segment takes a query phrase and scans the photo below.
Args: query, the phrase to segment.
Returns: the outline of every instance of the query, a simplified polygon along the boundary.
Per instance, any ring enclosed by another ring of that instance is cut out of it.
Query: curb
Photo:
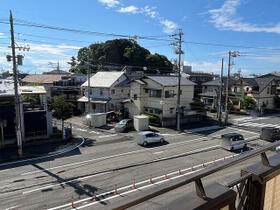
[[[74,150],[84,144],[85,140],[83,137],[81,137],[82,141],[80,144],[70,145],[70,146],[58,151],[48,153],[44,155],[34,158],[25,159],[11,162],[4,163],[0,164],[0,167],[5,166],[11,165],[13,164],[22,163],[24,162],[38,160],[52,157],[60,155]]]

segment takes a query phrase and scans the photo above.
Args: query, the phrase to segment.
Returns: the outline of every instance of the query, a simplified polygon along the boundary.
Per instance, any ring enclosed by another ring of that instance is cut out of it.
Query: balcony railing
[[[127,199],[123,199],[113,204],[109,209],[124,209],[132,207],[142,203],[160,195],[162,195],[168,192],[193,182],[195,183],[196,191],[197,196],[206,202],[208,201],[207,194],[202,183],[201,179],[213,174],[224,169],[228,168],[259,155],[260,155],[262,164],[264,168],[271,168],[271,164],[269,160],[266,155],[266,152],[274,149],[275,147],[280,146],[280,141],[278,142],[272,143],[261,148],[247,152],[233,159],[218,165],[195,172],[185,176],[182,176],[177,179],[170,180],[166,185],[158,185],[157,187],[144,191],[140,192],[134,196]],[[232,182],[226,187],[233,189],[237,192],[235,207],[234,209],[256,209],[249,206],[261,201],[255,200],[253,202],[251,197],[251,203],[248,203],[250,195],[252,197],[252,190],[250,189],[251,179],[252,178],[250,172],[236,181]],[[280,173],[280,160],[279,161],[279,165],[276,166],[277,173],[274,172],[267,175],[271,177],[276,175]],[[182,209],[190,209],[190,207],[185,206],[181,206]],[[280,157],[280,156],[277,156],[277,161]],[[275,160],[273,160],[274,166],[275,164]]]

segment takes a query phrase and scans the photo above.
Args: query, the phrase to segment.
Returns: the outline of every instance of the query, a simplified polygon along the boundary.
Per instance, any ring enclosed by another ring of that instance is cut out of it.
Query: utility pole
[[[220,77],[220,82],[219,91],[219,95],[218,110],[218,118],[220,125],[221,123],[222,115],[222,111],[221,107],[222,103],[222,99],[223,85],[223,71],[224,59],[222,58],[221,72]]]
[[[228,115],[229,113],[228,108],[229,88],[229,84],[230,76],[231,64],[232,66],[231,61],[231,57],[235,57],[240,56],[239,52],[237,51],[229,51],[228,67],[227,83],[226,88],[226,94],[225,109],[225,125],[227,125],[228,121]]]
[[[87,73],[88,83],[88,105],[87,103],[88,107],[88,113],[89,115],[91,110],[90,106],[91,108],[90,103],[90,45],[88,48],[88,69]]]
[[[183,32],[182,34],[182,29],[179,29],[179,33],[177,34],[172,35],[176,41],[176,42],[172,44],[178,47],[177,48],[176,51],[175,51],[179,58],[178,59],[178,82],[177,99],[177,129],[179,132],[180,128],[180,120],[181,108],[180,103],[181,85],[181,56],[183,53],[182,49],[181,48],[182,42],[182,38]]]
[[[10,23],[11,41],[12,54],[13,68],[13,76],[14,84],[15,102],[16,126],[16,131],[18,150],[18,155],[21,156],[22,156],[22,129],[20,115],[20,103],[18,89],[18,84],[17,65],[15,49],[14,33],[13,24],[13,19],[12,12],[10,9]]]

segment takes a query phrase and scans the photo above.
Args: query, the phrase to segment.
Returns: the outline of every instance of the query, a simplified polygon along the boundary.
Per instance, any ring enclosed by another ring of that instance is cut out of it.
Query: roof
[[[112,86],[123,74],[124,76],[124,72],[98,72],[90,78],[90,87],[104,87],[108,88]],[[87,81],[81,85],[83,86],[81,87],[87,87],[88,85],[88,81]]]
[[[44,86],[20,86],[21,94],[46,94],[46,91]]]
[[[240,136],[242,134],[234,133],[226,133],[228,134],[223,134],[223,136],[227,137]]]
[[[143,78],[148,78],[158,83],[163,86],[177,86],[178,82],[178,77],[176,76],[146,76]],[[181,86],[189,86],[196,85],[195,83],[183,77],[181,77]]]
[[[21,80],[24,83],[31,83],[48,84],[53,84],[51,83],[56,82],[62,79],[63,76],[67,76],[68,75],[58,74],[32,74],[28,75]]]
[[[0,79],[0,96],[12,96],[16,95],[14,93],[14,85],[13,80],[4,79]]]
[[[145,82],[140,79],[135,79],[137,80],[133,80],[130,82],[135,82],[141,85],[147,84]]]
[[[90,98],[90,103],[94,103],[105,104],[109,101],[107,99],[103,99],[97,98],[99,99],[95,98]],[[88,102],[88,97],[84,96],[80,98],[79,97],[78,102]]]
[[[130,81],[127,79],[122,82],[116,85],[115,87],[130,87]]]
[[[268,86],[270,82],[274,80],[274,78],[255,78],[257,85],[258,83],[259,88],[259,92],[261,92]]]
[[[66,75],[64,74],[68,75],[71,73],[61,70],[56,69],[51,71],[42,73],[45,74],[63,74]]]
[[[242,80],[248,84],[253,87],[258,87],[258,83],[257,83],[255,78],[242,78]]]

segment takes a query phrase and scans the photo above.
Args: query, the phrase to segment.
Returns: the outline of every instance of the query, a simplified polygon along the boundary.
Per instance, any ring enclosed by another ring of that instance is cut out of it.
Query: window
[[[113,95],[116,93],[115,89],[112,89],[111,91],[111,95],[112,93]]]
[[[136,100],[137,100],[137,94],[134,94],[133,99]]]
[[[145,93],[149,93],[149,90],[147,89],[145,89]]]
[[[173,114],[174,108],[170,108],[169,111],[170,109],[170,114]]]
[[[161,90],[150,90],[149,93],[149,97],[155,97],[160,98],[161,96]]]
[[[174,97],[174,90],[167,90],[169,91],[165,91],[165,98],[170,98]]]
[[[103,96],[103,91],[104,90],[100,89],[100,95]]]
[[[234,87],[234,91],[236,94],[237,91],[237,87]]]
[[[153,110],[151,109],[150,108],[149,113],[153,114]]]
[[[148,112],[148,108],[143,109],[146,111],[144,112]]]
[[[270,94],[270,89],[271,88],[267,87],[267,94]]]
[[[249,91],[249,87],[247,87],[246,89],[247,93]]]
[[[92,109],[95,110],[96,108],[96,104],[93,103],[92,105]]]
[[[162,112],[162,110],[158,109],[153,110],[155,111],[155,114],[161,114]]]
[[[123,89],[121,89],[121,93],[123,93]]]
[[[113,109],[114,108],[114,104],[111,104],[111,108]]]

